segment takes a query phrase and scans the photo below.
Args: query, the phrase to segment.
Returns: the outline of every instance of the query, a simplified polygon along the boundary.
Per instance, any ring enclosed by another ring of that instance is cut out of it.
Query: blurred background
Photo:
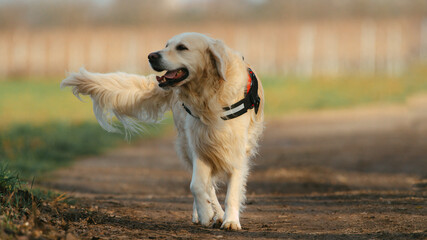
[[[2,0],[0,4],[0,75],[5,77],[26,76],[63,76],[65,71],[74,71],[83,65],[93,71],[126,71],[147,74],[150,70],[146,60],[149,52],[163,47],[167,39],[181,32],[196,31],[224,40],[228,45],[244,54],[246,59],[260,72],[272,74],[305,76],[310,77],[314,75],[363,74],[385,73],[389,75],[399,75],[415,64],[427,60],[427,3],[423,0],[317,0],[239,0],[235,1],[187,0],[140,1],[134,0],[116,1],[112,0],[72,1],[46,0],[37,1],[23,0],[6,1]]]
[[[223,41],[232,48],[241,52],[261,77],[266,91],[266,114],[269,119],[300,112],[328,109],[340,109],[377,104],[402,104],[427,91],[427,0],[268,0],[159,0],[155,1],[123,0],[0,0],[0,128],[2,129],[0,155],[19,168],[29,168],[28,173],[35,173],[51,166],[59,154],[64,158],[71,159],[74,153],[89,154],[95,147],[79,139],[93,138],[113,141],[105,144],[100,140],[93,141],[103,146],[118,141],[123,136],[104,133],[97,124],[92,112],[92,104],[79,102],[68,90],[59,90],[59,84],[67,72],[76,71],[83,66],[90,71],[99,72],[123,71],[131,73],[152,74],[146,56],[151,52],[163,48],[168,39],[179,33],[193,31],[203,33]],[[41,164],[27,164],[28,159],[52,158],[52,162]],[[82,141],[79,151],[69,145]],[[57,153],[52,154],[53,149],[59,149]],[[39,150],[44,145],[47,151]]]
[[[121,71],[146,75],[152,73],[147,60],[148,54],[164,47],[167,40],[178,33],[196,31],[222,40],[230,47],[240,52],[261,78],[265,92],[265,110],[267,126],[253,170],[248,180],[248,219],[244,219],[246,238],[266,237],[311,239],[319,233],[329,232],[333,235],[321,235],[325,239],[348,238],[410,239],[425,233],[427,167],[427,0],[36,0],[0,0],[0,239],[8,239],[29,226],[39,231],[34,216],[27,218],[29,212],[35,213],[33,199],[53,199],[53,205],[64,200],[64,195],[38,191],[40,186],[79,196],[91,196],[107,202],[98,209],[118,210],[113,216],[122,214],[122,228],[87,232],[111,224],[113,228],[119,226],[117,218],[105,222],[84,220],[79,231],[99,239],[99,232],[116,233],[132,225],[131,231],[158,230],[161,234],[166,230],[165,219],[169,219],[172,235],[190,220],[181,218],[183,209],[190,212],[192,200],[189,188],[190,176],[184,169],[173,152],[171,115],[167,115],[162,124],[147,127],[143,134],[133,137],[130,145],[124,139],[124,135],[108,133],[101,129],[94,116],[90,99],[83,96],[83,104],[67,89],[60,89],[59,85],[69,72],[76,71],[82,66],[93,72]],[[44,223],[63,222],[65,231],[77,222],[43,220]],[[174,213],[169,212],[177,202],[188,204]],[[274,235],[276,230],[297,235]],[[121,210],[123,206],[131,206],[127,213]],[[189,238],[201,238],[197,232]],[[135,214],[142,218],[127,218]],[[30,238],[39,239],[40,234]],[[123,147],[113,151],[112,147]]]

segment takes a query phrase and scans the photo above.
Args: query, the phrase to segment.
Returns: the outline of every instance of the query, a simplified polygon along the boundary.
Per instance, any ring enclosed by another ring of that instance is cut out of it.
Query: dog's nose
[[[157,52],[152,52],[154,53],[150,53],[148,56],[148,58],[151,62],[152,61],[156,60],[160,58],[160,54]]]

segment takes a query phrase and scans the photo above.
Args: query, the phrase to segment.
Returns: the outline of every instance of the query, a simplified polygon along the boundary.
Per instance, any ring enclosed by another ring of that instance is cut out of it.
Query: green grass
[[[87,97],[83,98],[87,103],[82,103],[71,93],[70,89],[59,89],[59,81],[34,81],[30,80],[24,81],[12,81],[0,81],[0,128],[10,126],[14,124],[23,123],[40,124],[50,122],[65,122],[69,123],[96,122],[93,114],[91,100]]]
[[[67,165],[74,159],[80,156],[98,154],[104,149],[112,146],[124,137],[117,134],[109,134],[105,132],[98,126],[94,123],[73,124],[57,123],[50,123],[39,126],[34,126],[26,124],[18,125],[14,125],[0,133],[0,159],[8,164],[9,168],[13,170],[18,170],[23,178],[28,179],[50,170]]]
[[[399,77],[375,76],[357,76],[325,77],[317,77],[310,79],[302,79],[294,77],[284,77],[266,76],[262,77],[266,100],[265,111],[268,116],[286,114],[286,113],[336,108],[346,108],[374,104],[403,103],[410,97],[415,94],[422,93],[427,93],[427,68],[418,67],[413,69],[409,72]]]
[[[5,201],[8,201],[8,204],[13,204],[13,202],[19,204],[16,207],[20,204],[26,205],[24,206],[28,208],[31,203],[31,198],[42,201],[44,200],[49,201],[49,200],[58,199],[59,196],[64,200],[63,196],[56,192],[49,190],[37,188],[33,188],[33,183],[35,182],[30,182],[23,180],[19,177],[20,173],[17,171],[12,171],[7,164],[2,162],[0,165],[0,198],[3,202],[0,205],[0,211],[2,210],[1,206],[6,206]],[[13,193],[17,197],[22,199],[16,199],[12,201],[6,198]],[[70,200],[66,202],[71,202]]]
[[[6,193],[15,191],[17,189],[21,186],[21,181],[19,178],[17,173],[14,173],[9,170],[6,164],[2,162],[1,164],[0,162],[0,196],[2,196]]]
[[[25,182],[24,184],[17,175],[17,173],[11,172],[8,168],[4,163],[0,163],[0,232],[0,238],[4,234],[4,230],[11,232],[17,232],[17,226],[15,223],[29,214],[29,210],[36,206],[39,199],[33,195],[31,193],[25,186]]]
[[[26,235],[33,239],[35,236],[30,233],[41,228],[40,223],[40,212],[51,209],[59,204],[70,204],[75,201],[69,199],[62,194],[48,190],[45,190],[37,188],[33,189],[31,184],[29,184],[19,178],[18,173],[10,170],[4,162],[0,162],[0,239],[16,239],[16,237]]]
[[[124,139],[124,135],[109,133],[105,132],[97,123],[85,123],[73,124],[56,122],[58,123],[48,123],[41,125],[35,126],[27,124],[14,125],[7,129],[0,132],[0,156],[1,162],[7,162],[10,169],[19,171],[20,175],[25,179],[30,179],[35,176],[38,177],[43,173],[59,167],[66,166],[75,159],[80,156],[95,155],[101,153],[103,150],[121,143],[125,143]],[[162,127],[150,129],[149,137],[158,134],[164,129]]]

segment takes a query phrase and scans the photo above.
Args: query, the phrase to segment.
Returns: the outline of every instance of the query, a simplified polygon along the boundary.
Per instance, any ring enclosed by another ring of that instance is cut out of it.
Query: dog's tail
[[[156,122],[162,118],[166,110],[170,109],[170,104],[172,92],[161,89],[158,85],[155,75],[150,75],[146,77],[138,75],[122,73],[122,72],[102,74],[88,72],[82,67],[79,72],[72,73],[65,79],[61,82],[61,88],[68,87],[72,87],[73,94],[80,98],[80,94],[90,96],[93,102],[93,109],[96,117],[100,125],[106,130],[110,132],[122,132],[112,123],[112,119],[115,115],[124,126],[126,134],[133,132],[139,132],[141,128],[137,121],[152,123]]]

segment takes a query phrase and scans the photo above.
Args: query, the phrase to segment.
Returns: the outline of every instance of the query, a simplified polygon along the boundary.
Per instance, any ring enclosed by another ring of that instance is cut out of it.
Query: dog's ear
[[[228,61],[228,56],[225,45],[222,41],[218,40],[212,40],[209,44],[209,48],[208,50],[210,54],[210,55],[213,59],[214,66],[216,69],[219,75],[222,79],[226,81],[226,73]]]

